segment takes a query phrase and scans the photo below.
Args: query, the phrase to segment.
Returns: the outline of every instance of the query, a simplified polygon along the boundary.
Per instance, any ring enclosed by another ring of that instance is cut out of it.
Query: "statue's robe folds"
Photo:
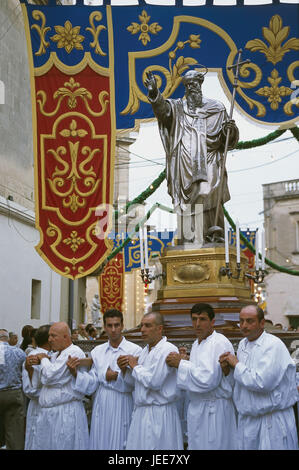
[[[214,220],[218,197],[220,182],[221,164],[225,143],[226,134],[223,128],[228,119],[228,115],[224,106],[221,102],[203,97],[202,105],[191,112],[188,108],[186,99],[172,99],[164,100],[160,92],[155,100],[149,99],[158,122],[160,134],[166,155],[166,174],[168,189],[176,212],[181,215],[192,206],[192,214],[196,204],[203,204],[204,218],[204,235],[208,228],[214,225]],[[238,142],[239,134],[236,125],[230,134],[229,149],[234,148]],[[223,203],[229,200],[230,196],[227,183],[227,175],[225,171],[221,201]]]

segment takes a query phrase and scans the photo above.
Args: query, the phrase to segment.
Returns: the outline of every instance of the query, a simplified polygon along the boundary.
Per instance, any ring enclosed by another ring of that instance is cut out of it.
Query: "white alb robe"
[[[66,364],[69,356],[81,358],[85,358],[85,353],[77,346],[72,344],[59,353],[57,352],[52,355],[50,360],[46,358],[42,359],[41,364],[41,377],[42,387],[39,398],[39,402],[41,409],[36,421],[37,431],[38,448],[44,450],[84,450],[88,449],[88,445],[89,435],[87,418],[83,402],[84,394],[73,390],[72,385],[72,381],[73,377]]]
[[[298,442],[293,405],[298,399],[298,392],[296,386],[296,366],[283,342],[275,336],[264,331],[256,341],[249,341],[245,337],[239,344],[237,355],[239,360],[233,372],[227,377],[235,380],[233,397],[238,413],[238,427],[239,449],[244,450],[290,450],[298,448]]]
[[[42,385],[40,380],[41,366],[39,365],[34,365],[32,378],[30,381],[29,374],[25,368],[25,364],[24,362],[22,372],[22,377],[23,391],[26,396],[30,399],[27,410],[26,419],[25,445],[24,450],[38,450],[36,424],[37,418],[40,412],[39,397],[40,392]],[[37,347],[28,354],[28,356],[44,353],[48,354],[48,351],[43,348]]]
[[[117,364],[117,360],[120,355],[130,355],[139,356],[141,351],[141,347],[123,338],[121,342],[117,348],[112,347],[109,342],[105,343],[94,348],[91,352],[93,363],[91,370],[87,372],[78,371],[76,379],[73,383],[74,390],[81,390],[87,395],[93,395],[94,393],[90,433],[89,449],[96,450],[124,450],[129,427],[131,420],[133,408],[133,385],[125,383],[120,369]],[[109,366],[114,371],[118,372],[118,376],[116,381],[106,381],[106,373]]]
[[[190,360],[181,360],[178,369],[177,383],[180,388],[187,391],[190,400],[187,413],[187,422],[188,450],[229,450],[237,448],[237,430],[236,411],[232,399],[233,388],[227,381],[223,381],[223,375],[219,360],[219,356],[226,352],[234,353],[233,347],[229,340],[223,335],[215,331],[199,343],[197,339],[193,344],[190,355]]]
[[[133,378],[135,382],[135,389],[134,396],[135,406],[128,435],[126,449],[143,450],[178,450],[183,449],[183,441],[181,425],[176,402],[180,398],[180,393],[176,385],[177,368],[169,367],[166,363],[166,358],[170,352],[178,352],[177,347],[167,341],[167,337],[163,337],[150,351],[148,344],[142,351],[138,361],[138,365],[134,367],[132,372],[125,375],[125,380],[128,381]]]

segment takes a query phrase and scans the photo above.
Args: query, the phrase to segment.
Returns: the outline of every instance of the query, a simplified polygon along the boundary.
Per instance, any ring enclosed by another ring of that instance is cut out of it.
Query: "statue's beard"
[[[201,107],[202,105],[202,92],[200,91],[189,91],[186,95],[187,104],[189,108]]]

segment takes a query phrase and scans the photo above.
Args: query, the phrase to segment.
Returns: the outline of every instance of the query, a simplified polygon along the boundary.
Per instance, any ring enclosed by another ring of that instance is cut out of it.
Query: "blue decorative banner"
[[[173,237],[175,236],[175,232],[166,230],[161,232],[154,231],[152,232],[148,232],[147,238],[148,240],[148,258],[150,262],[162,254],[164,249],[168,246],[172,246]],[[126,273],[130,272],[132,269],[136,269],[140,268],[140,240],[137,234],[124,248],[124,252],[125,266],[124,268]],[[114,243],[113,250],[119,247],[123,241],[127,238],[128,234],[123,233],[121,234],[109,233],[109,239],[113,240]]]
[[[51,1],[49,6],[35,6],[26,3],[32,40],[34,67],[41,70],[52,65],[83,66],[87,60],[96,67],[114,68],[116,121],[116,129],[134,128],[135,120],[153,118],[152,108],[146,97],[147,92],[143,84],[146,71],[152,70],[158,78],[160,89],[164,97],[179,97],[185,93],[180,78],[187,69],[200,64],[217,73],[221,85],[229,99],[232,95],[233,71],[226,68],[236,61],[238,49],[243,49],[243,59],[248,59],[252,62],[241,67],[236,96],[237,107],[243,113],[256,122],[271,124],[293,123],[298,117],[299,101],[297,97],[299,73],[298,51],[299,47],[299,4],[278,3],[263,5],[228,6],[215,6],[208,2],[203,6],[181,6],[183,2],[177,2],[177,6],[153,6],[141,1],[138,6],[89,6],[81,4],[70,6],[60,6]]]
[[[298,117],[299,101],[296,97],[296,82],[299,78],[298,62],[299,38],[299,5],[269,5],[235,7],[171,7],[153,6],[117,8],[112,8],[115,58],[115,81],[117,116],[117,129],[133,127],[135,119],[152,118],[152,110],[146,99],[147,92],[143,84],[146,71],[152,71],[158,78],[160,90],[165,98],[183,96],[184,90],[181,80],[182,74],[191,67],[202,64],[212,71],[217,72],[221,85],[230,100],[232,93],[233,71],[226,68],[236,61],[238,49],[243,49],[243,59],[249,59],[251,63],[240,68],[240,77],[236,91],[236,101],[238,109],[256,122],[272,124],[286,123]]]

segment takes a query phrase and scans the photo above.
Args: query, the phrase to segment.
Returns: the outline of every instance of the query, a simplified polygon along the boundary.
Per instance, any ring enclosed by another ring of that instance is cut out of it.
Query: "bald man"
[[[50,327],[48,340],[53,352],[50,358],[47,354],[43,353],[31,357],[35,364],[41,364],[41,371],[40,378],[42,386],[39,398],[39,402],[41,410],[37,419],[36,427],[38,450],[84,450],[88,449],[88,425],[87,418],[83,402],[84,395],[77,391],[73,391],[72,384],[73,377],[67,365],[68,357],[75,356],[79,358],[85,358],[84,352],[77,346],[72,344],[70,330],[67,324],[63,322],[57,322]]]

